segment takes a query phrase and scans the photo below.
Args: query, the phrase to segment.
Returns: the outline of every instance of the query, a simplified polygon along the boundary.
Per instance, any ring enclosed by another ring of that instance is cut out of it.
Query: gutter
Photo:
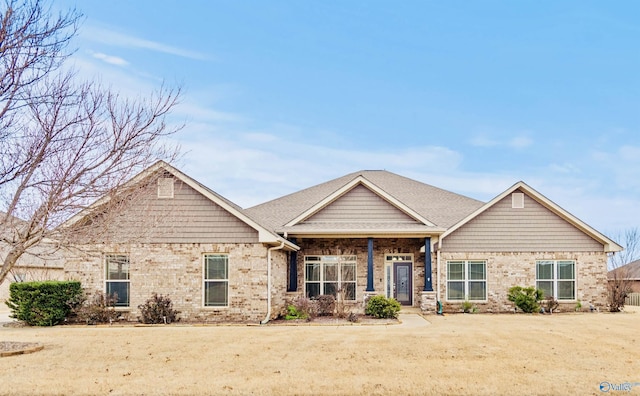
[[[259,324],[266,324],[269,322],[272,310],[271,305],[272,286],[271,265],[271,252],[275,250],[279,250],[283,249],[286,241],[282,240],[279,246],[275,246],[268,249],[267,254],[267,292],[267,313],[264,319]]]

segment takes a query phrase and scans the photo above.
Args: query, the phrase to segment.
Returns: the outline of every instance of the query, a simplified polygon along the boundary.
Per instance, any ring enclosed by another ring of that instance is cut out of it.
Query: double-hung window
[[[482,301],[487,299],[486,265],[486,261],[458,260],[460,261],[447,261],[447,300],[457,300]]]
[[[204,254],[204,306],[209,307],[224,307],[228,306],[228,256],[220,254]]]
[[[571,260],[541,260],[536,262],[536,287],[544,292],[544,297],[553,297],[557,300],[575,300],[575,261]]]
[[[117,296],[115,307],[129,307],[130,301],[130,260],[128,255],[114,254],[108,254],[105,257],[106,277],[106,294]]]
[[[307,297],[312,298],[321,295],[332,295],[336,297],[339,291],[343,293],[345,300],[356,300],[356,256],[352,255],[347,256],[305,256],[305,293]]]

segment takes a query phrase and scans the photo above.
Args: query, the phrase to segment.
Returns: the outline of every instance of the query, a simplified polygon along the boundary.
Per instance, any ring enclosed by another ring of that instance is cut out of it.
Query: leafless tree
[[[640,231],[637,227],[633,227],[617,235],[614,239],[621,241],[625,249],[617,253],[609,258],[609,267],[610,269],[608,283],[608,303],[610,312],[618,312],[624,308],[625,300],[628,295],[631,291],[632,282],[630,275],[629,269],[626,265],[640,258]]]
[[[166,117],[179,98],[180,90],[163,86],[147,97],[126,98],[94,81],[80,81],[73,71],[63,71],[60,66],[67,56],[65,52],[69,40],[75,35],[79,14],[74,11],[54,17],[49,9],[38,0],[6,0],[2,12],[0,32],[0,127],[0,211],[1,242],[10,247],[1,259],[0,284],[4,280],[19,258],[45,241],[65,241],[64,228],[58,227],[66,218],[88,207],[90,203],[103,196],[126,197],[131,193],[122,190],[125,181],[158,159],[173,160],[178,149],[165,143],[166,137],[181,128],[167,124]],[[123,199],[113,199],[113,204],[122,203]]]

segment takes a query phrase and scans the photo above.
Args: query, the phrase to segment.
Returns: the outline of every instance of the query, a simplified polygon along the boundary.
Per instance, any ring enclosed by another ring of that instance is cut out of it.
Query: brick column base
[[[422,312],[426,314],[433,314],[437,313],[437,306],[436,291],[422,291],[421,296],[420,307]]]

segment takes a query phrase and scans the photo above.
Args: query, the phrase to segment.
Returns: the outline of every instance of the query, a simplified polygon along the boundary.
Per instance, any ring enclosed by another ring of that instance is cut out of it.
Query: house
[[[380,294],[396,298],[402,305],[419,307],[425,312],[435,312],[439,300],[448,311],[458,311],[463,302],[470,301],[482,312],[513,311],[513,305],[506,300],[508,287],[535,285],[572,310],[578,300],[602,307],[606,302],[607,253],[621,251],[621,247],[521,181],[486,203],[385,171],[359,171],[244,210],[165,162],[159,162],[127,183],[137,187],[135,197],[127,195],[115,216],[109,217],[104,205],[115,198],[105,198],[67,222],[64,227],[96,230],[79,233],[75,250],[83,253],[68,256],[65,266],[66,278],[80,280],[87,289],[118,293],[118,307],[135,319],[137,307],[154,293],[169,295],[184,319],[195,321],[267,321],[279,313],[288,300],[299,296],[338,295],[358,311],[368,296]]]
[[[629,284],[632,293],[640,293],[640,260],[636,260],[627,264],[614,269],[608,272],[608,279],[610,283],[614,282],[616,279],[623,280]]]
[[[64,272],[62,258],[54,244],[50,240],[45,240],[37,246],[31,249],[20,257],[5,279],[0,285],[0,304],[4,306],[4,302],[10,297],[10,284],[16,282],[55,280],[60,280],[64,278]],[[0,257],[5,258],[10,250],[13,242],[12,233],[19,230],[24,221],[13,217],[6,218],[6,213],[0,212],[0,218],[3,228],[0,232]]]

